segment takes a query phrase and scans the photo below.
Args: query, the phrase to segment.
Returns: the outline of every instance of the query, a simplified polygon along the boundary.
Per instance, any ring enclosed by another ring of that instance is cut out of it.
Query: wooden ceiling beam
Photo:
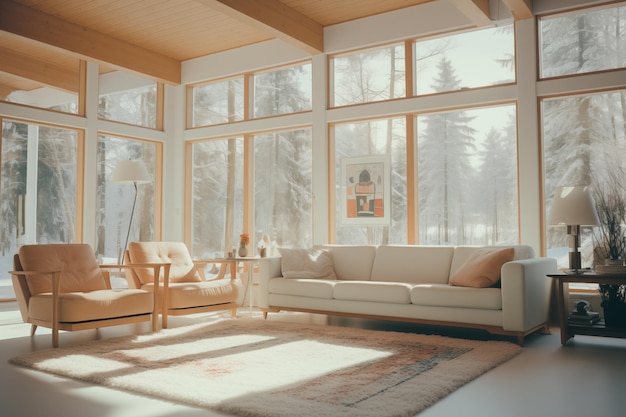
[[[472,21],[477,27],[488,25],[492,22],[491,21],[489,6],[489,0],[450,0],[453,5],[462,13]]]
[[[181,84],[181,65],[179,61],[154,52],[55,17],[35,10],[10,1],[2,0],[0,4],[0,30],[37,42],[46,46],[69,51],[81,58],[105,63],[171,84]]]
[[[534,16],[532,4],[532,0],[501,0],[509,9],[514,17],[515,21],[531,18],[535,17]]]
[[[277,0],[198,0],[201,2],[220,12],[264,31],[275,37],[313,54],[323,53],[324,47],[323,26],[308,17],[289,7]]]
[[[78,60],[74,72],[31,57],[1,48],[0,49],[0,56],[2,56],[2,60],[0,60],[0,72],[5,72],[20,77],[24,78],[56,88],[73,93],[78,93],[79,85],[80,81]]]

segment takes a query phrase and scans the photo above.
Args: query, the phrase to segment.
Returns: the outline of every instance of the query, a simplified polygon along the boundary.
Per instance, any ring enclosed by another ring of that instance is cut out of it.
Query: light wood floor
[[[527,338],[523,352],[513,359],[466,385],[419,415],[425,417],[621,417],[626,415],[626,339],[612,339],[578,336],[565,347],[561,347],[558,329],[554,328],[551,335],[533,335]],[[51,340],[49,329],[39,329],[34,339],[29,336],[30,326],[22,323],[15,302],[2,302],[0,306],[0,415],[7,417],[206,417],[224,416],[206,410],[184,406],[66,379],[60,378],[10,365],[7,359],[22,352],[50,348]],[[269,319],[344,326],[354,326],[384,330],[436,333],[456,337],[484,338],[483,333],[433,329],[407,324],[336,318],[309,314],[279,313],[270,315]],[[142,324],[76,332],[61,332],[60,346],[81,343],[98,338],[107,338],[132,333],[149,332],[149,326]],[[179,326],[194,322],[216,319],[217,314],[175,317],[171,318],[171,326]],[[240,315],[249,317],[248,309],[243,309]]]

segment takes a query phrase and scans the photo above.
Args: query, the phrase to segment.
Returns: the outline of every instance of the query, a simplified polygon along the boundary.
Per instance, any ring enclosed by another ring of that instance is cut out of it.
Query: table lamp
[[[128,241],[133,219],[138,192],[137,185],[150,182],[151,178],[143,161],[141,160],[120,160],[116,166],[112,176],[112,181],[116,183],[127,184],[133,184],[135,189],[134,198],[130,218],[127,234],[124,247],[122,251],[119,255],[118,264],[122,264],[123,257],[128,244]]]
[[[581,269],[581,255],[579,250],[580,244],[580,234],[581,226],[595,226],[600,224],[594,201],[590,193],[589,186],[561,186],[557,187],[551,206],[548,221],[550,225],[563,225],[567,226],[567,233],[570,237],[569,269],[575,272]]]

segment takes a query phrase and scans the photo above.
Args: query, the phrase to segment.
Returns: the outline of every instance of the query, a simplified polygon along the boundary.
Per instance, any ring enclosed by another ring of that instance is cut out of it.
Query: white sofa
[[[323,253],[334,272],[334,276],[325,276],[328,272],[308,274],[307,269],[319,268],[319,258],[316,264],[303,265],[303,271],[282,276],[286,261],[282,257],[266,259],[258,278],[258,304],[266,318],[268,312],[295,311],[423,323],[429,324],[483,329],[494,334],[513,336],[521,346],[525,336],[538,330],[548,331],[548,322],[551,281],[546,275],[557,271],[556,259],[535,257],[531,246],[513,246],[509,253],[513,260],[498,265],[501,277],[496,285],[480,288],[452,285],[449,279],[474,267],[478,253],[490,249],[468,246],[430,246],[408,245],[403,246],[335,245],[323,245],[307,251],[311,254]]]

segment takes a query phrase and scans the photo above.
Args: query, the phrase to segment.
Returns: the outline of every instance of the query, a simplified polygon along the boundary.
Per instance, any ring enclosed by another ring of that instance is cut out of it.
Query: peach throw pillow
[[[514,248],[482,248],[475,251],[466,261],[450,278],[450,284],[456,286],[474,287],[479,288],[489,287],[495,285],[501,279],[501,269],[504,263],[514,260]]]

